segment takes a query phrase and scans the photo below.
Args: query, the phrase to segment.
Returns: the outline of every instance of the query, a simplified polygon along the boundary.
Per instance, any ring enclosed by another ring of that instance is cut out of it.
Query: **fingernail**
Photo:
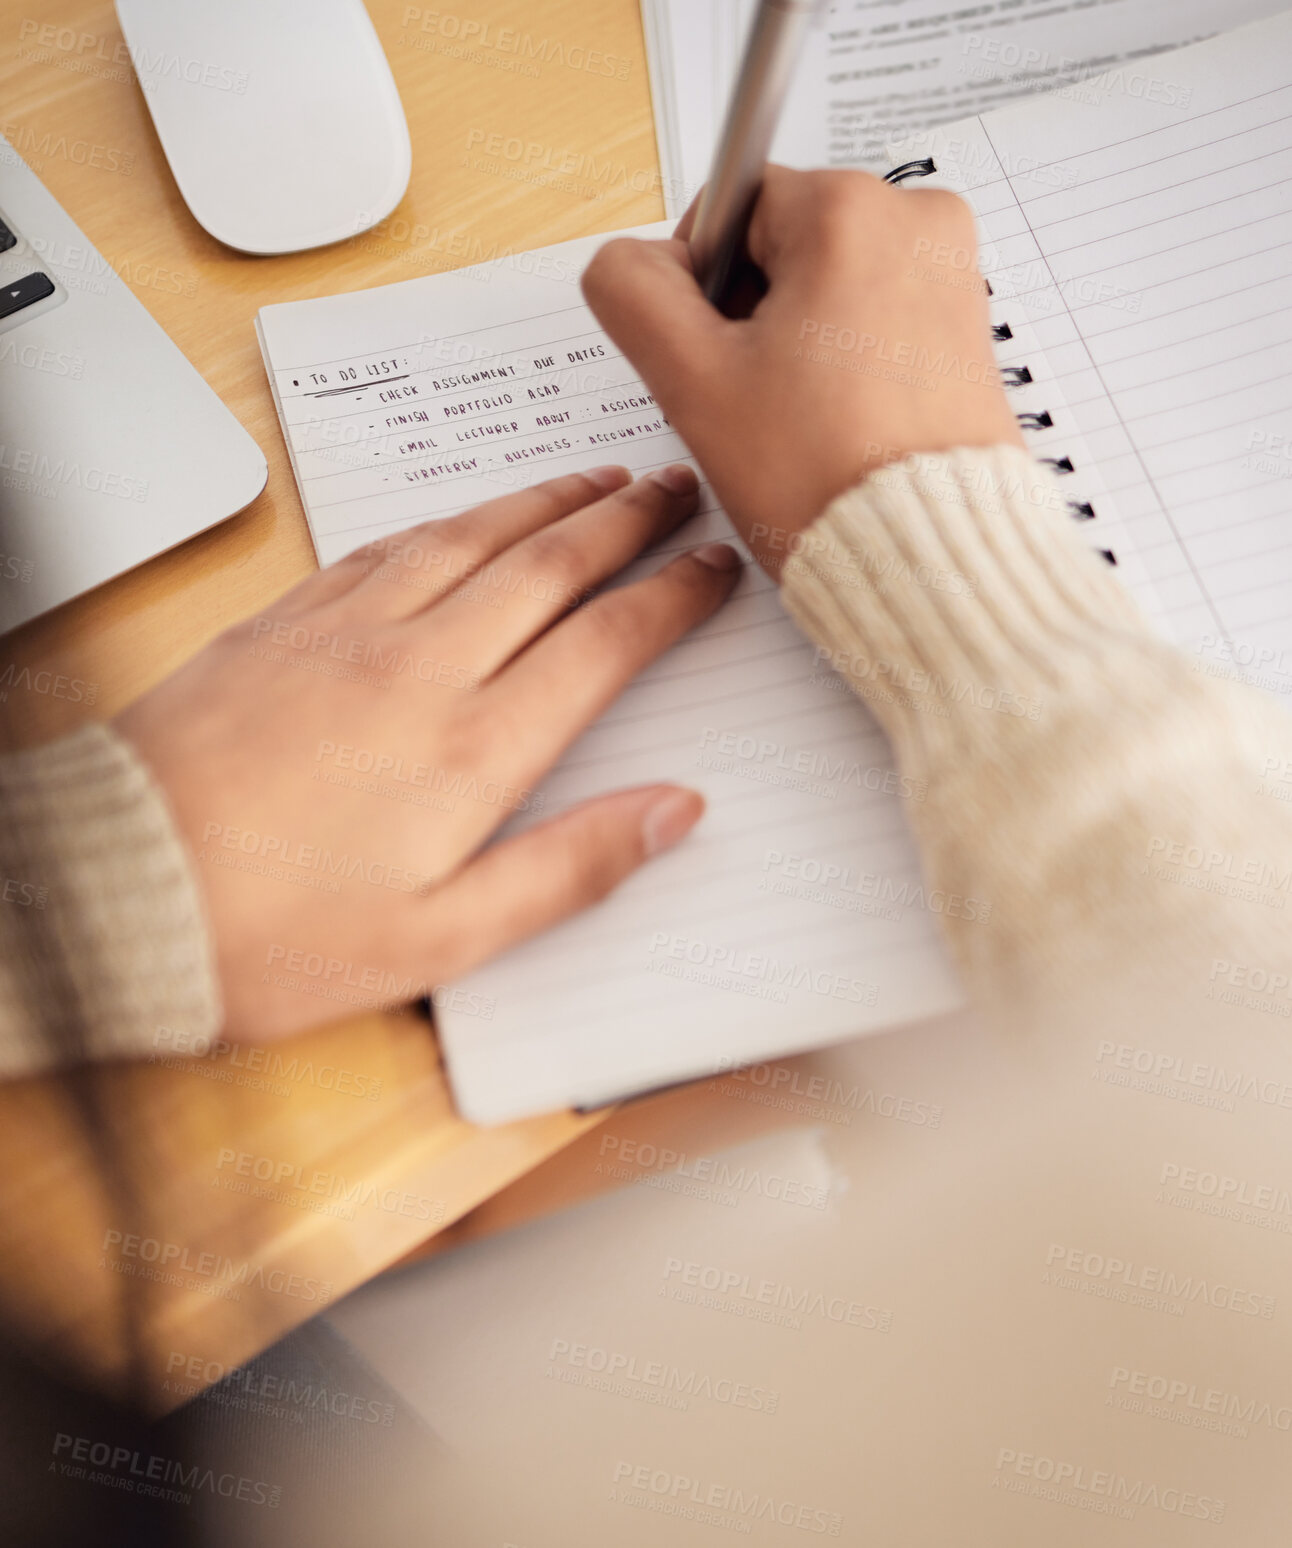
[[[611,492],[620,488],[631,480],[631,476],[626,468],[621,465],[608,465],[585,471],[584,476],[605,491]]]
[[[690,832],[704,811],[704,800],[697,792],[679,789],[670,791],[646,810],[642,825],[643,848],[648,857],[675,845]]]
[[[739,552],[729,545],[721,543],[713,543],[699,547],[691,552],[691,557],[714,570],[726,572],[737,568],[741,562]]]
[[[681,496],[693,494],[698,488],[698,480],[693,469],[686,464],[675,464],[655,471],[648,476],[672,495]]]

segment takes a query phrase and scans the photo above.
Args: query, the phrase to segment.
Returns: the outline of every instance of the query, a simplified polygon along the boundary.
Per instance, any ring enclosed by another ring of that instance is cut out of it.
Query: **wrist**
[[[1110,632],[1150,634],[1146,623],[1107,565],[1079,539],[1055,481],[1020,447],[1004,445],[919,454],[878,470],[837,499],[796,541],[781,576],[786,607],[817,646],[818,667],[840,673],[885,726],[900,752],[927,765],[945,749],[999,738],[1002,724],[1042,720],[1056,697],[1084,678]]]

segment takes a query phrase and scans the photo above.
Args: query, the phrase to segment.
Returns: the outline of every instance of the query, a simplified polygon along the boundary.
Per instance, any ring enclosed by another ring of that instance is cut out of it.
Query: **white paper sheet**
[[[989,110],[1025,95],[1091,77],[1123,62],[1148,80],[1156,73],[1147,56],[1278,12],[1279,0],[992,0],[957,6],[944,0],[832,0],[823,25],[810,45],[786,109],[773,155],[793,166],[854,166],[887,171],[887,142]],[[706,179],[755,0],[642,0],[669,215],[679,216]]]

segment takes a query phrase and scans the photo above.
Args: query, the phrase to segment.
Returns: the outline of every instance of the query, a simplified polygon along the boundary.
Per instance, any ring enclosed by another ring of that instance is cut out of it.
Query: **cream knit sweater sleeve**
[[[972,999],[995,1017],[1061,1028],[1103,1019],[1145,1034],[1153,1021],[1213,1028],[1223,1003],[1257,1006],[1262,987],[1286,996],[1292,963],[1292,719],[1271,695],[1209,675],[1150,628],[1106,561],[1084,545],[1051,477],[1021,450],[1004,447],[920,456],[878,471],[836,500],[803,537],[783,574],[783,599],[797,622],[887,730],[903,770],[927,782],[927,799],[910,810],[929,884],[991,903],[990,922],[943,919]]]
[[[0,1079],[82,1060],[145,1055],[157,1046],[161,1031],[211,1037],[220,1025],[220,1008],[210,945],[196,880],[162,794],[132,749],[105,726],[92,724],[54,743],[0,759]]]

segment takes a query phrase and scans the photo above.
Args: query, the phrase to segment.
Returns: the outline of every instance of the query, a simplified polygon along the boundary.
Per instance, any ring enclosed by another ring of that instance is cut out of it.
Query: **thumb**
[[[629,359],[668,412],[686,398],[701,374],[708,376],[721,361],[732,325],[707,301],[695,277],[686,243],[678,239],[651,242],[622,237],[605,244],[594,256],[582,279],[584,296],[602,326]]]
[[[654,785],[615,793],[589,801],[484,852],[434,891],[427,900],[431,924],[423,915],[422,938],[437,982],[453,980],[534,935],[601,901],[651,856],[681,841],[705,811],[701,795],[672,785]]]

